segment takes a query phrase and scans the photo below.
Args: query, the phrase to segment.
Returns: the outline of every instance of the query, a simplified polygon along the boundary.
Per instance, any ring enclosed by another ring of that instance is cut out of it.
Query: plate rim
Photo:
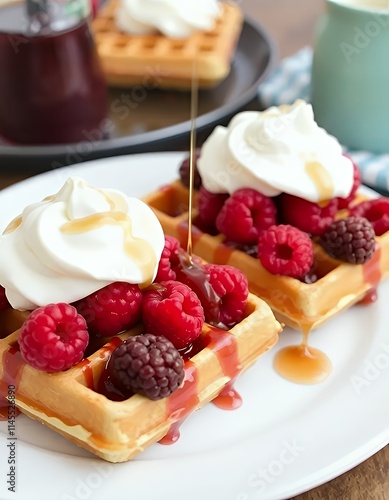
[[[292,495],[297,495],[319,486],[348,471],[370,457],[388,444],[389,436],[389,427],[374,434],[374,438],[359,446],[340,458],[330,466],[308,475],[304,482],[303,488],[301,485],[301,480],[296,482],[293,486],[281,495],[268,496],[262,497],[269,500],[279,500],[288,498]],[[153,153],[155,152],[118,156],[120,157],[103,158],[86,162],[80,168],[88,170],[87,175],[93,175],[93,167],[97,164],[103,165],[106,161],[121,164],[120,168],[124,172],[128,173],[128,168],[135,167],[137,158],[151,159],[162,155],[167,159],[179,162],[185,153],[173,151]],[[0,202],[4,194],[8,196],[12,195],[12,191],[16,192],[21,184],[25,184],[25,188],[30,187],[35,184],[44,182],[46,178],[51,177],[63,171],[65,175],[70,174],[69,169],[65,167],[57,172],[51,171],[34,176],[10,186],[0,191]],[[235,500],[239,498],[246,500],[258,500],[260,497],[255,496],[255,490],[253,495],[242,497],[237,496]],[[90,458],[74,457],[75,463],[85,463]],[[65,463],[72,457],[64,457],[57,451],[57,458]],[[83,176],[87,174],[75,170],[73,174]],[[38,455],[47,451],[38,448]],[[125,165],[129,160],[134,162],[134,165]],[[37,448],[34,445],[26,444],[28,448]],[[162,460],[157,458],[150,461],[160,462]],[[62,495],[63,498],[72,498],[68,495]],[[172,460],[175,463],[177,457]],[[280,440],[284,439],[281,434]],[[95,459],[92,455],[91,460]],[[88,462],[92,465],[92,461]],[[95,498],[103,498],[99,496]],[[108,176],[108,173],[103,174]]]

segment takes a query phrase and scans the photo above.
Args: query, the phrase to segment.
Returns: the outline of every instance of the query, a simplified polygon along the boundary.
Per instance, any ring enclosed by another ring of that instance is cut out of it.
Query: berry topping
[[[180,166],[179,170],[179,174],[181,181],[183,185],[189,188],[190,182],[190,155],[184,159]],[[194,157],[194,183],[193,185],[195,190],[200,189],[202,182],[201,177],[198,171],[196,164],[198,159],[200,155],[200,149],[196,149]]]
[[[367,261],[373,256],[375,249],[375,235],[374,230],[370,222],[366,219],[362,217],[356,217],[353,216],[335,221],[320,238],[319,242],[330,256],[340,260],[355,264],[362,264]]]
[[[293,195],[283,193],[280,198],[280,218],[283,224],[291,225],[312,235],[320,236],[333,221],[338,209],[338,199],[334,198],[324,203],[314,203]]]
[[[376,236],[380,236],[389,230],[389,198],[380,197],[375,199],[367,200],[352,207],[350,211],[350,215],[355,216],[365,217],[372,225]]]
[[[59,303],[36,308],[28,317],[20,330],[19,343],[21,354],[25,362],[37,369],[47,372],[56,372],[68,369],[81,360],[88,343],[89,337],[85,320],[71,304]]]
[[[78,301],[74,305],[78,311],[86,320],[89,332],[101,337],[107,337],[115,335],[130,328],[136,324],[140,317],[142,300],[142,293],[138,285],[121,282],[115,282],[101,289]]]
[[[134,393],[141,394],[152,400],[157,400],[168,396],[180,386],[184,378],[183,360],[177,350],[169,340],[162,336],[157,336],[150,334],[131,336],[114,350],[107,365],[107,370],[113,385],[124,394],[130,396]]]
[[[307,274],[311,268],[314,256],[313,245],[308,235],[295,227],[288,225],[279,225],[271,227],[260,235],[258,245],[258,256],[264,268],[273,274],[277,274],[284,275],[296,278],[301,278]]]
[[[0,286],[0,311],[7,309],[11,307],[6,296],[4,287]]]
[[[218,306],[219,314],[218,322],[228,328],[230,328],[243,319],[248,296],[248,282],[246,276],[240,271],[232,266],[224,265],[206,264],[204,267],[209,276],[209,283],[219,298]],[[208,318],[207,304],[203,303],[206,321],[209,321]]]
[[[338,209],[344,209],[348,208],[351,202],[355,199],[356,193],[361,184],[361,176],[360,171],[358,167],[355,162],[353,162],[349,156],[345,155],[343,155],[348,157],[352,162],[353,166],[353,185],[350,193],[348,197],[344,198],[337,198],[338,202]]]
[[[176,280],[176,274],[173,268],[179,264],[178,251],[180,247],[179,241],[175,238],[170,236],[165,236],[165,243],[163,251],[161,257],[155,281],[158,282],[169,280]]]
[[[178,349],[185,347],[195,340],[201,333],[204,321],[204,311],[200,301],[196,294],[185,284],[170,280],[164,281],[147,291],[145,293],[143,301],[143,318],[146,330],[151,333],[157,335],[162,335],[169,339],[174,345]]]
[[[208,191],[203,187],[201,187],[198,195],[197,205],[199,212],[198,216],[195,221],[195,223],[202,231],[213,233],[215,230],[216,219],[229,195],[221,193],[212,193]]]
[[[219,231],[225,235],[226,239],[232,241],[244,244],[251,244],[256,243],[260,232],[265,229],[276,223],[276,208],[273,200],[252,189],[245,188],[236,191],[226,200],[216,220],[216,226]]]

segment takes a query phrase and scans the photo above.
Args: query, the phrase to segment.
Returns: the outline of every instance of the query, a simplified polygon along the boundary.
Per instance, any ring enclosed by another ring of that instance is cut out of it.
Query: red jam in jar
[[[0,8],[0,134],[6,142],[27,145],[37,145],[75,143],[87,139],[93,130],[98,130],[107,113],[107,89],[89,24],[89,15],[73,15],[70,23],[58,19],[36,32],[32,31],[24,3],[13,3]],[[55,5],[64,7],[68,0],[59,0],[51,2],[51,8],[55,13]]]

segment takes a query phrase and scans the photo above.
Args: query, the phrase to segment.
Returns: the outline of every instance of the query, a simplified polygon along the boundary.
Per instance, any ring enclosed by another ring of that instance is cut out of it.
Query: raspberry
[[[157,336],[147,333],[143,335],[137,335],[129,338],[113,351],[107,366],[107,370],[113,385],[129,398],[134,393],[141,394],[152,400],[157,400],[168,396],[180,386],[184,378],[183,360],[178,351],[169,340],[162,336]]]
[[[338,202],[338,209],[344,209],[348,208],[351,202],[355,199],[356,193],[361,184],[361,176],[360,171],[358,167],[355,162],[353,162],[351,158],[347,155],[344,155],[352,161],[353,169],[353,185],[350,193],[348,197],[344,198],[337,198]]]
[[[232,266],[224,265],[206,264],[204,267],[209,276],[209,282],[219,299],[218,307],[219,311],[219,315],[218,322],[228,328],[230,328],[242,320],[247,302],[248,294],[248,282],[246,276],[240,271]],[[203,302],[202,304],[204,308],[206,321],[210,322],[208,319],[208,309],[207,304]]]
[[[362,264],[367,261],[373,256],[375,249],[375,235],[374,230],[370,222],[365,217],[356,217],[353,216],[335,221],[320,238],[319,242],[330,256],[340,260],[355,264]]]
[[[36,308],[28,317],[20,330],[19,343],[21,354],[25,362],[37,369],[51,373],[66,370],[81,360],[88,343],[89,337],[85,320],[71,304],[59,303]]]
[[[258,256],[264,268],[273,274],[277,274],[289,276],[295,278],[301,278],[308,273],[313,263],[314,256],[313,245],[308,235],[304,232],[295,227],[288,225],[280,225],[271,227],[260,235],[258,245]]]
[[[337,198],[330,199],[324,206],[320,203],[314,203],[293,195],[283,193],[280,198],[280,217],[283,224],[295,226],[295,227],[312,235],[320,236],[333,221],[337,212],[338,206],[338,202]]]
[[[225,202],[216,220],[216,226],[219,231],[225,235],[226,239],[235,242],[245,244],[251,244],[256,243],[260,232],[265,229],[276,223],[276,209],[273,200],[252,189],[245,188],[236,191]]]
[[[173,268],[179,264],[178,251],[180,247],[180,243],[176,238],[169,236],[165,236],[165,245],[161,257],[155,281],[158,282],[169,280],[176,280],[176,274]]]
[[[214,233],[216,219],[229,195],[222,193],[212,193],[208,191],[203,187],[201,187],[199,193],[197,204],[199,214],[195,221],[196,225],[205,232]]]
[[[195,293],[186,285],[172,280],[162,282],[154,289],[152,288],[145,293],[143,301],[143,320],[147,331],[153,334],[162,335],[169,339],[174,345],[178,349],[185,347],[195,340],[201,333],[204,320],[204,311],[199,299]]]
[[[140,317],[141,311],[142,293],[138,285],[121,282],[115,282],[101,289],[78,301],[74,305],[78,311],[87,321],[89,332],[101,337],[107,337],[115,335],[130,328],[136,324]]]
[[[190,184],[190,155],[184,159],[179,168],[179,174],[182,184],[188,188]],[[194,157],[194,181],[193,185],[195,190],[199,190],[202,184],[202,180],[197,168],[197,161],[200,155],[200,149],[196,149]]]
[[[0,284],[0,311],[10,308],[11,308],[11,306],[5,294],[5,289]]]
[[[389,198],[380,197],[375,199],[367,200],[356,205],[351,208],[350,213],[351,216],[356,216],[365,217],[372,225],[376,236],[380,236],[389,230]]]

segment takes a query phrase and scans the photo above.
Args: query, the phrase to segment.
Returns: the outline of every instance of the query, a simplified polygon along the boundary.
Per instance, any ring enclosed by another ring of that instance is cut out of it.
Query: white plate
[[[389,287],[387,282],[379,287],[379,300],[371,306],[356,306],[311,334],[311,345],[323,350],[332,360],[334,368],[330,377],[322,384],[309,386],[293,384],[278,376],[272,368],[273,358],[278,348],[301,341],[299,333],[286,329],[278,345],[258,361],[255,366],[239,378],[236,385],[245,402],[240,409],[229,412],[223,411],[210,404],[189,418],[182,427],[180,440],[172,446],[154,445],[131,462],[113,465],[95,458],[39,424],[21,416],[16,421],[17,490],[15,494],[7,490],[7,467],[1,465],[0,498],[22,500],[104,500],[111,498],[174,500],[222,499],[226,500],[283,499],[305,491],[338,476],[369,457],[389,443],[389,332],[387,328]],[[98,187],[117,187],[132,195],[141,196],[176,177],[182,153],[154,153],[100,160],[43,174],[20,183],[0,192],[0,230],[28,203],[36,201],[58,190],[69,175],[79,175]],[[6,423],[1,423],[0,430],[2,456],[8,456]]]

